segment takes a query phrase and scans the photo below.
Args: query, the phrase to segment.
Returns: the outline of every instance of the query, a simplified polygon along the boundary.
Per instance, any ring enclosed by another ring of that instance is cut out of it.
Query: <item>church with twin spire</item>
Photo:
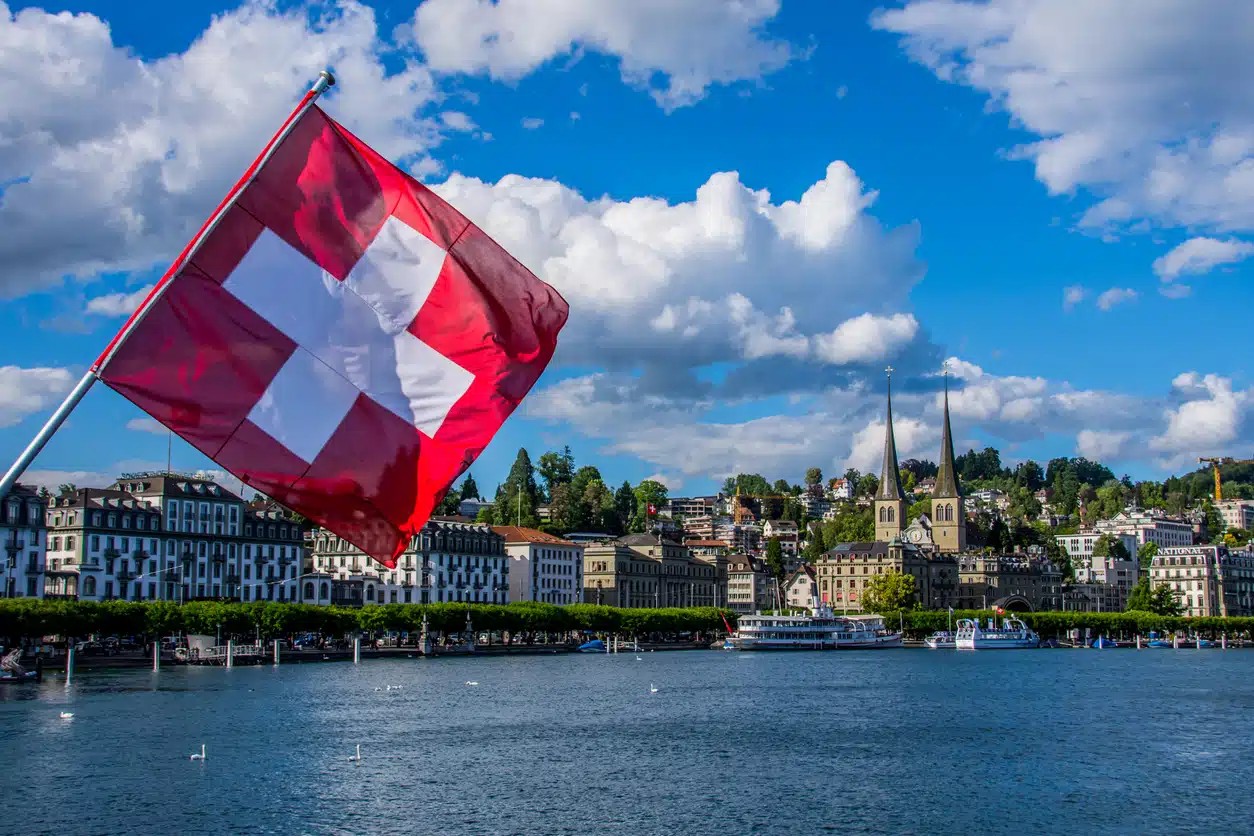
[[[931,513],[927,519],[907,526],[908,503],[900,482],[900,470],[894,436],[891,394],[891,366],[889,369],[884,453],[879,485],[874,500],[875,540],[885,542],[908,542],[921,547],[930,547],[937,553],[954,554],[966,551],[967,545],[965,510],[955,468],[948,398],[948,371],[945,372],[941,449],[935,488],[931,497]]]

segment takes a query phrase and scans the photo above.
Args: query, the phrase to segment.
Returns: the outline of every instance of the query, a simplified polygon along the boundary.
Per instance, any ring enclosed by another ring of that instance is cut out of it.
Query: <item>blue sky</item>
[[[0,164],[0,326],[9,334],[0,363],[0,457],[12,458],[119,325],[130,295],[154,279],[326,60],[342,79],[324,106],[386,154],[410,167],[572,301],[571,320],[551,369],[471,471],[489,491],[524,444],[535,455],[564,443],[614,481],[658,476],[680,493],[708,491],[725,473],[746,470],[798,482],[806,466],[878,468],[885,365],[892,363],[901,455],[937,456],[939,362],[952,358],[957,443],[997,445],[1007,460],[1088,454],[1137,479],[1186,470],[1197,455],[1246,455],[1250,398],[1241,323],[1250,302],[1248,167],[1254,148],[1254,109],[1235,90],[1253,31],[1241,7],[1192,12],[1190,4],[1111,5],[912,2],[892,5],[756,0],[741,5],[701,2],[611,3],[594,19],[576,3],[551,2],[542,16],[523,0],[485,7],[470,0],[258,5],[137,0],[40,5],[0,1],[0,41],[30,45],[0,56],[0,79]],[[166,436],[145,431],[142,413],[99,386],[36,463],[36,478],[87,481],[122,468],[165,465]],[[174,467],[212,466],[176,440]]]

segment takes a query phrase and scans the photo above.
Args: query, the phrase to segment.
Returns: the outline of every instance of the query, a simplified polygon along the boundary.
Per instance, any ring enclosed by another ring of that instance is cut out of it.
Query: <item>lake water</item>
[[[56,676],[39,686],[0,686],[0,832],[65,836],[84,834],[712,834],[1154,834],[1254,832],[1248,797],[1254,784],[1254,652],[1206,650],[956,652],[899,651],[757,654],[712,651],[541,657],[374,661],[225,669],[168,668],[156,675],[146,671],[80,671],[68,691]],[[187,760],[205,742],[207,762]],[[347,762],[357,743],[363,751],[360,764]]]

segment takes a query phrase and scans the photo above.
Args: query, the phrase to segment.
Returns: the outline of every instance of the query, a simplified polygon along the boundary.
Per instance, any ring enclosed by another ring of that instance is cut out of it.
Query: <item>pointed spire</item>
[[[956,498],[960,495],[956,475],[948,401],[948,388],[949,362],[945,361],[942,373],[944,377],[943,426],[940,458],[935,488],[932,495],[935,498]]]
[[[900,485],[899,476],[899,467],[895,444],[892,418],[891,401],[891,375],[893,370],[890,365],[886,370],[888,380],[887,413],[884,455],[879,487],[875,496],[876,500],[906,501]]]

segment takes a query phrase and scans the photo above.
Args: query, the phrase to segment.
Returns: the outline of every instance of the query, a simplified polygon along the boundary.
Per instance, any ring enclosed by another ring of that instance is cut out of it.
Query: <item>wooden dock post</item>
[[[233,668],[233,642],[229,638],[226,647],[226,659],[225,664],[227,668]]]
[[[280,640],[275,639],[273,645],[273,665],[278,666],[281,660]]]
[[[1226,632],[1221,634],[1221,649],[1225,650],[1227,649]]]
[[[152,668],[153,672],[159,672],[160,668],[160,639],[158,638],[153,645],[153,666]]]
[[[67,654],[66,667],[65,688],[71,685],[74,663],[74,656],[75,650],[72,640],[67,642]]]
[[[1140,634],[1136,634],[1136,649],[1142,649],[1142,638]]]
[[[361,640],[360,634],[354,637],[354,645],[353,660],[354,664],[359,664],[360,660]]]

